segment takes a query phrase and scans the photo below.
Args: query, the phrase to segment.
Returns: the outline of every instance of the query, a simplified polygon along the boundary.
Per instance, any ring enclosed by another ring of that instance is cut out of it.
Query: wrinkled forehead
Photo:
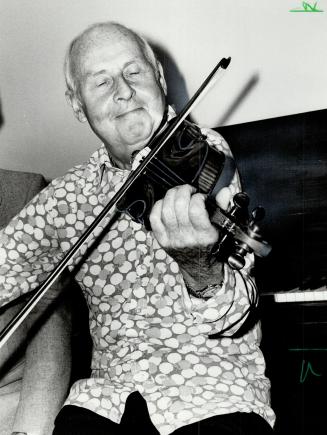
[[[145,58],[144,54],[138,42],[132,34],[124,34],[120,31],[116,29],[107,29],[105,30],[97,30],[84,35],[76,42],[72,50],[71,55],[72,62],[71,69],[73,76],[78,80],[85,71],[85,67],[90,61],[94,57],[95,53],[99,56],[100,53],[106,54],[114,60],[116,54],[118,55],[120,51],[128,49],[132,56]]]

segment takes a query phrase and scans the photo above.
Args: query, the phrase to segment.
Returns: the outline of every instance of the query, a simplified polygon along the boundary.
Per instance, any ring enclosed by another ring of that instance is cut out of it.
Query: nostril
[[[130,99],[135,94],[135,90],[134,89],[127,80],[123,77],[121,77],[117,83],[116,90],[116,98],[119,99]]]

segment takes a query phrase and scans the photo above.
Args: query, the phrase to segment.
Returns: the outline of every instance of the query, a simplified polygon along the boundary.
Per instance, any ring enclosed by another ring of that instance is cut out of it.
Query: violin
[[[93,233],[103,222],[113,208],[128,213],[134,219],[142,223],[150,230],[149,215],[154,203],[165,195],[166,191],[172,187],[184,184],[191,184],[199,192],[206,194],[207,198],[205,203],[212,223],[218,227],[221,236],[211,253],[224,261],[225,256],[232,268],[241,269],[245,263],[244,257],[249,251],[258,256],[266,256],[270,251],[270,245],[262,239],[257,222],[263,215],[263,210],[259,208],[252,213],[252,218],[248,217],[247,208],[249,201],[246,193],[239,193],[233,197],[234,206],[230,211],[226,212],[220,209],[216,204],[213,193],[226,166],[226,159],[223,153],[210,147],[199,128],[186,120],[187,116],[208,90],[222,69],[226,70],[232,58],[223,58],[212,71],[179,115],[172,119],[159,135],[155,135],[149,143],[134,160],[131,173],[124,184],[99,214],[75,244],[66,254],[31,297],[24,307],[9,323],[0,334],[0,349],[41,299],[50,287],[57,279],[76,255],[81,247],[88,241]]]
[[[128,213],[134,220],[143,224],[150,231],[149,215],[155,202],[163,197],[170,188],[180,185],[189,184],[195,187],[198,192],[208,194],[216,184],[223,169],[225,157],[223,153],[209,146],[205,137],[197,126],[188,121],[183,121],[174,134],[147,166],[130,190],[116,206],[119,211]],[[136,153],[134,164],[139,165],[150,150],[148,147]]]
[[[210,146],[200,128],[185,119],[162,149],[156,155],[147,166],[124,197],[116,206],[118,211],[127,213],[135,221],[143,224],[147,229],[151,230],[149,216],[153,206],[157,200],[162,199],[168,190],[173,187],[184,184],[192,185],[197,191],[206,195],[205,205],[211,221],[219,230],[220,238],[211,252],[222,261],[227,261],[231,267],[238,270],[244,267],[246,254],[252,252],[256,255],[262,257],[268,255],[271,249],[270,245],[262,239],[257,222],[264,217],[264,210],[261,206],[253,210],[250,218],[248,211],[249,199],[246,193],[242,192],[235,195],[233,199],[234,205],[228,213],[216,206],[215,193],[221,189],[222,185],[217,189],[217,183],[225,169],[226,157],[224,153]],[[136,157],[138,166],[150,150],[146,149],[140,151]]]

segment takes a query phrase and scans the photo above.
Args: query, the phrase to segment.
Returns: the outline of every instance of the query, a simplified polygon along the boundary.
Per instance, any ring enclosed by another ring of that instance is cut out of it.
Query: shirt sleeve
[[[36,288],[46,277],[53,269],[62,256],[56,228],[54,224],[54,218],[56,215],[56,200],[53,193],[53,186],[49,185],[29,202],[21,211],[18,215],[11,220],[8,225],[0,231],[0,307],[22,295]]]
[[[252,275],[254,263],[254,254],[247,254],[245,258],[245,266],[239,271],[231,268],[228,264],[224,263],[223,267],[224,271],[224,277],[223,282],[211,287],[204,299],[192,296],[193,295],[186,295],[186,304],[196,324],[206,324],[210,325],[210,334],[224,333],[224,336],[231,336],[243,325],[250,312],[250,308],[256,305],[257,301],[257,290],[254,279]],[[227,143],[219,133],[209,129],[202,129],[210,145],[215,147],[227,156],[232,158],[232,153]],[[228,187],[232,194],[232,196],[241,191],[241,184],[238,172],[236,169]]]

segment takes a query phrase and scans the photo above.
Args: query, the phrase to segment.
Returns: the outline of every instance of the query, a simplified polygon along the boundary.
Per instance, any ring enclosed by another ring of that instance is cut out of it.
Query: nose
[[[114,97],[116,101],[124,100],[128,101],[127,100],[131,99],[135,92],[135,91],[128,81],[122,76],[117,78],[115,93]]]

